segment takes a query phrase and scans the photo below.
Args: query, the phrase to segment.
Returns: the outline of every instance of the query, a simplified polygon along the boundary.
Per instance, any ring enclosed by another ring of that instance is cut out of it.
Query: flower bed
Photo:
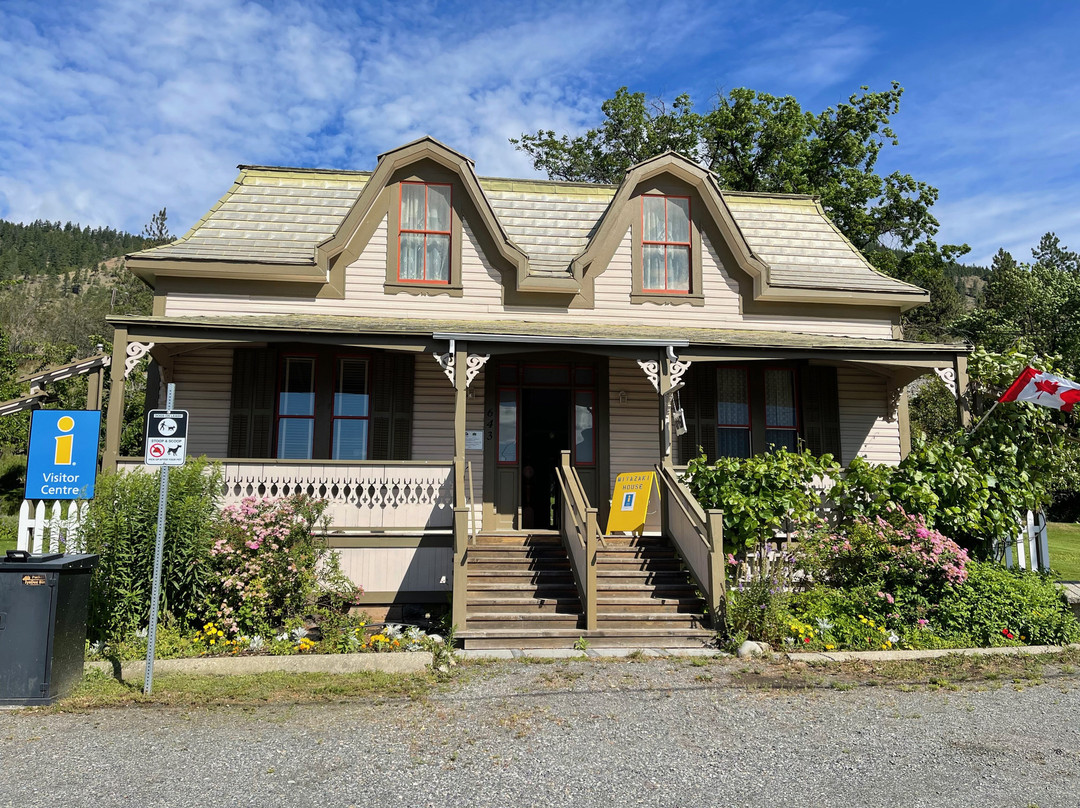
[[[849,526],[831,529],[820,527],[801,533],[799,549],[774,566],[759,580],[738,585],[728,595],[729,640],[737,645],[747,638],[766,641],[777,647],[815,651],[917,649],[1064,644],[1080,641],[1080,628],[1060,588],[1046,574],[1005,569],[996,563],[972,561],[956,543],[932,528],[919,516],[896,509],[886,518],[859,517]]]

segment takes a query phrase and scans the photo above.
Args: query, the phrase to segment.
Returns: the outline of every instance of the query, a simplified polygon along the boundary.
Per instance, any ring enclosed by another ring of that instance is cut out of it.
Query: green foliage
[[[93,267],[105,260],[141,249],[147,244],[147,238],[108,228],[81,227],[75,223],[48,222],[40,220],[25,224],[0,220],[0,280],[46,275],[56,277]]]
[[[1072,417],[1032,404],[1014,403],[999,406],[976,431],[914,440],[911,453],[897,467],[873,466],[856,457],[830,495],[846,519],[861,516],[883,516],[896,507],[925,515],[929,523],[968,548],[988,553],[993,542],[1016,534],[1027,510],[1037,510],[1051,503],[1073,461],[1076,449],[1067,442],[1063,427],[1072,423]],[[1054,371],[1054,357],[1035,358],[1021,345],[1006,354],[996,354],[977,347],[969,359],[975,417],[990,405],[1028,364]]]
[[[947,593],[941,601],[935,623],[936,630],[944,636],[966,637],[971,644],[981,646],[1018,644],[1065,644],[1080,640],[1080,628],[1062,592],[1049,577],[1031,571],[1009,570],[994,563],[971,563],[967,584]]]
[[[905,338],[918,341],[940,341],[950,337],[952,324],[964,313],[964,303],[955,281],[948,273],[957,266],[956,258],[968,252],[968,245],[939,247],[933,240],[918,243],[912,251],[873,250],[868,252],[878,268],[898,279],[925,289],[930,293],[930,302],[906,311],[902,317]]]
[[[747,639],[779,645],[786,634],[786,628],[790,619],[789,610],[792,595],[775,575],[767,575],[729,589],[727,600],[727,624],[728,630],[727,645],[734,649]]]
[[[1080,254],[1067,250],[1052,233],[1046,233],[1033,252],[1034,264],[1020,264],[1003,249],[996,255],[978,308],[959,320],[953,327],[955,333],[977,342],[990,351],[1007,352],[1021,339],[1029,352],[1043,356],[1058,355],[1059,370],[1066,375],[1080,375]]]
[[[84,529],[86,551],[100,555],[99,565],[92,576],[88,637],[92,640],[109,641],[131,633],[148,623],[152,567],[156,534],[159,475],[134,471],[117,474],[99,474],[95,498],[91,501]],[[220,472],[202,462],[191,462],[170,472],[164,548],[161,608],[166,622],[174,621],[180,628],[193,625],[202,615],[214,576],[208,558],[216,527],[216,499],[221,488]]]
[[[670,149],[705,165],[716,174],[722,188],[739,191],[763,191],[818,194],[833,220],[859,249],[875,248],[887,237],[906,247],[934,234],[939,224],[929,212],[939,194],[935,188],[897,171],[882,177],[875,168],[883,146],[898,143],[889,122],[898,112],[903,89],[895,81],[886,92],[869,92],[865,86],[845,102],[816,114],[802,109],[796,100],[739,87],[718,98],[708,113],[697,113],[689,95],[679,95],[669,108],[661,102],[647,103],[644,93],[631,93],[624,86],[601,106],[604,119],[600,126],[574,138],[545,129],[510,141],[531,156],[534,166],[554,178],[578,181],[619,183],[630,166]]]
[[[912,435],[929,441],[951,438],[956,432],[958,416],[957,401],[941,379],[933,376],[922,378],[918,387],[909,399],[909,416]]]
[[[796,525],[804,523],[812,518],[820,504],[820,495],[813,481],[836,476],[840,468],[831,455],[815,456],[807,450],[795,453],[783,449],[747,458],[720,458],[711,467],[703,456],[690,462],[684,479],[703,508],[723,510],[725,542],[739,550],[751,548],[773,537],[785,527],[787,520]]]

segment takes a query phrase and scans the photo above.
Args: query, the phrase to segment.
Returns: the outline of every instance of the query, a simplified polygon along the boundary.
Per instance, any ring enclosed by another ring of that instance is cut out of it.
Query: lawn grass
[[[1070,581],[1080,581],[1080,524],[1072,523],[1048,523],[1048,541],[1051,567],[1061,580]]]
[[[108,707],[164,706],[173,707],[250,706],[254,705],[345,702],[358,700],[417,699],[424,698],[439,681],[437,675],[428,672],[408,675],[371,672],[348,674],[307,674],[269,673],[253,675],[227,676],[180,674],[155,674],[152,695],[142,694],[143,676],[123,681],[97,670],[88,672],[70,696],[45,709],[49,711],[65,712]]]

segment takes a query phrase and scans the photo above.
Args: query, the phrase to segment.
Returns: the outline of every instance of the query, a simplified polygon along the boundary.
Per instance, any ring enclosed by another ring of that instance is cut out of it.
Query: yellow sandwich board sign
[[[605,533],[620,532],[630,532],[639,533],[643,532],[647,514],[647,510],[652,489],[656,483],[654,472],[630,472],[617,475],[611,506]]]

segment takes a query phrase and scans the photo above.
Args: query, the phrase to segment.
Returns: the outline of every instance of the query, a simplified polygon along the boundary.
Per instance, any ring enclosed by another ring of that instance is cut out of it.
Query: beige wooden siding
[[[617,474],[636,471],[650,471],[660,460],[660,428],[658,395],[637,363],[629,359],[612,358],[609,363],[610,462],[611,491]],[[659,508],[654,490],[651,497],[646,530],[660,531]],[[626,404],[620,403],[620,393],[626,393]]]
[[[387,222],[385,217],[360,256],[347,268],[344,300],[325,299],[170,293],[165,303],[168,316],[205,316],[247,314],[311,314],[446,319],[520,320],[536,317],[548,322],[579,322],[583,316],[591,322],[616,324],[633,323],[666,326],[674,321],[690,327],[796,331],[806,333],[883,338],[892,338],[892,324],[890,320],[747,315],[741,314],[737,283],[725,271],[707,236],[703,238],[703,276],[704,306],[630,303],[632,242],[629,229],[607,269],[594,281],[595,308],[588,311],[541,307],[505,306],[502,301],[502,277],[479,248],[467,222],[463,223],[462,266],[463,297],[440,295],[385,294],[384,287],[386,268]]]
[[[226,457],[228,452],[228,436],[231,395],[233,350],[227,347],[201,348],[172,358],[172,380],[176,385],[175,408],[189,411],[189,435],[187,452],[190,457],[207,456],[213,458]]]
[[[449,380],[431,355],[424,353],[415,357],[414,411],[411,460],[452,460],[454,453],[454,390]]]
[[[872,462],[894,465],[901,460],[899,420],[887,420],[887,384],[884,378],[870,373],[848,368],[838,368],[838,391],[842,454],[842,463],[847,464],[856,456],[860,456]]]
[[[452,591],[453,548],[347,548],[339,550],[342,571],[355,583],[369,592],[411,592]]]

